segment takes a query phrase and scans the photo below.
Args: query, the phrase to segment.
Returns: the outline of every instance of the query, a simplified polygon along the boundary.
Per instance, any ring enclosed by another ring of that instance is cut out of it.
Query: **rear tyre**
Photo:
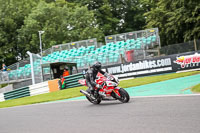
[[[89,97],[87,95],[86,97],[88,100],[89,101],[94,104],[100,104],[101,100],[102,99],[98,97],[97,99],[93,100]],[[89,93],[90,93],[90,90],[89,89],[85,90]]]
[[[119,101],[123,102],[121,103],[125,103],[129,102],[130,98],[129,93],[128,95],[127,91],[122,88],[119,89],[120,96]]]

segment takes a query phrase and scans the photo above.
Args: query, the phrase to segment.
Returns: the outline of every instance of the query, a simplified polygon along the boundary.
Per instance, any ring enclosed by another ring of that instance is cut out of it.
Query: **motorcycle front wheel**
[[[130,97],[126,90],[122,88],[119,89],[120,97],[121,98],[117,99],[123,103],[125,103],[129,102],[130,98]]]

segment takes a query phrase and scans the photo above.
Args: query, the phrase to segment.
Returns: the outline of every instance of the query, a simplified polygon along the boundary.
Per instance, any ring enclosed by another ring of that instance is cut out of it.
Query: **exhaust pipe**
[[[87,96],[89,96],[91,95],[87,92],[83,90],[80,90],[80,92]]]
[[[96,99],[87,92],[88,91],[80,90],[80,92],[84,94],[84,95],[88,97],[92,100],[94,100]]]

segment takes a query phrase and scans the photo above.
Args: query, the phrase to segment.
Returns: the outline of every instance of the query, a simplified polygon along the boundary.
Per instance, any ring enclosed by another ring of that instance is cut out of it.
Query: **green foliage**
[[[63,3],[46,3],[42,1],[38,5],[29,15],[29,16],[25,18],[24,23],[24,24],[20,30],[18,30],[19,33],[20,43],[22,47],[26,44],[26,48],[22,51],[24,51],[24,53],[28,50],[35,53],[39,52],[38,46],[39,47],[38,31],[42,30],[46,32],[42,35],[43,44],[44,43],[45,44],[44,49],[46,49],[52,46],[52,45],[61,44],[65,42],[70,42],[87,39],[90,38],[100,38],[104,35],[102,33],[98,28],[98,26],[95,21],[93,12],[92,11],[88,11],[87,7],[83,6],[78,6],[73,4]]]
[[[147,10],[148,12],[150,5],[145,1],[147,0],[137,0],[139,1],[131,0],[104,0],[68,0],[69,2],[73,2],[77,3],[81,5],[87,5],[87,6],[89,10],[93,10],[96,18],[101,30],[102,30],[105,35],[110,35],[114,34],[127,32],[131,31],[142,30],[145,25],[145,18],[143,15]]]
[[[44,45],[42,49],[46,49],[52,46],[52,45],[61,44],[65,42],[77,41],[92,38],[97,38],[102,40],[104,36],[97,23],[94,15],[93,11],[89,11],[86,6],[80,6],[76,4],[66,2],[65,0],[58,0],[54,1],[48,0],[31,0],[33,1],[25,0],[20,0],[16,1],[10,0],[6,1],[0,0],[0,15],[1,19],[0,24],[0,56],[1,58],[0,63],[5,62],[8,66],[22,59],[27,56],[26,52],[29,51],[36,53],[40,52],[39,51],[39,37],[38,30],[43,30],[46,32],[42,36],[42,41]]]
[[[6,62],[6,64],[11,64],[15,62],[20,58],[20,50],[18,47],[18,42],[17,44],[18,38],[17,28],[19,30],[24,23],[23,21],[26,16],[31,12],[32,7],[34,7],[39,0],[30,1],[28,0],[16,0],[18,1],[10,0],[5,0],[7,1],[0,0],[0,19],[1,17],[0,24],[0,56],[1,58],[0,63],[2,62]]]
[[[145,25],[145,18],[143,15],[144,13],[148,11],[151,5],[150,5],[145,1],[147,0],[129,0],[121,1],[123,0],[117,1],[109,0],[112,8],[112,11],[115,17],[116,15],[119,20],[120,18],[120,23],[118,23],[118,32],[121,33],[133,31],[142,30]]]
[[[159,27],[161,37],[162,45],[166,45],[170,44],[179,43],[186,41],[193,40],[194,38],[197,39],[200,37],[200,33],[198,32],[200,29],[200,15],[199,17],[200,11],[200,5],[199,1],[195,0],[179,0],[175,1],[171,0],[167,1],[165,0],[164,0],[157,1],[150,1],[156,6],[149,11],[150,12],[145,13],[147,23],[146,27],[148,28],[153,27]]]

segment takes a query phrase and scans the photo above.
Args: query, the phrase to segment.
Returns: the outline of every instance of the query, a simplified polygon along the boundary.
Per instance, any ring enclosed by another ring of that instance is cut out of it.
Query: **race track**
[[[50,103],[31,105],[23,106],[19,107],[5,108],[0,109],[0,133],[84,133],[88,132],[97,133],[199,133],[200,131],[199,122],[200,124],[200,96],[174,96],[170,97],[160,97],[132,98],[129,103],[125,104],[121,104],[120,102],[116,101],[103,102],[99,105],[94,105],[85,100],[77,101],[65,101],[54,103]]]

